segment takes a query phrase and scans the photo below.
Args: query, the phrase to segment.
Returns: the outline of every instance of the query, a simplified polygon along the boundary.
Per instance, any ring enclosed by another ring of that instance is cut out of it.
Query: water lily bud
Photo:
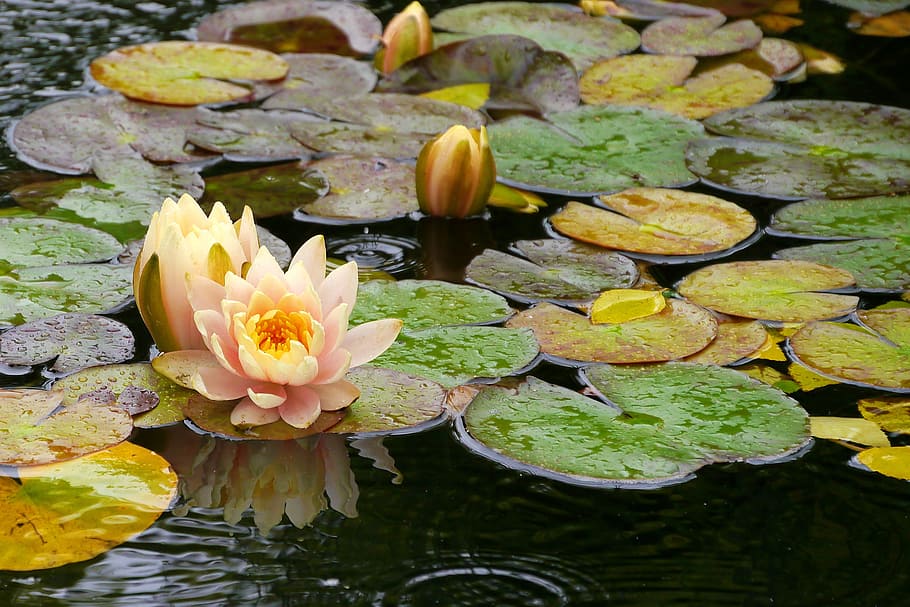
[[[414,1],[401,12],[394,16],[387,26],[381,38],[384,47],[377,58],[377,67],[385,74],[392,72],[404,63],[422,55],[426,54],[433,50],[433,43],[432,30],[429,17],[425,10],[419,2]]]
[[[133,286],[137,307],[159,350],[164,351],[205,349],[205,344],[193,319],[193,310],[188,300],[188,278],[195,276],[205,276],[222,284],[228,272],[240,273],[255,255],[259,247],[258,237],[250,208],[245,208],[241,219],[235,225],[221,203],[216,203],[208,217],[191,196],[185,194],[176,202],[169,197],[151,219],[144,243],[134,269]]]
[[[416,168],[416,186],[418,202],[421,210],[429,215],[461,218],[483,212],[495,182],[496,170],[485,127],[478,130],[455,125],[426,144],[418,156]]]

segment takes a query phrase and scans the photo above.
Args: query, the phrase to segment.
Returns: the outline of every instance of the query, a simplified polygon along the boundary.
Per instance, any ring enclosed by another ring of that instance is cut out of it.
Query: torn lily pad
[[[541,352],[551,358],[570,363],[589,362],[634,363],[675,360],[702,350],[716,337],[717,322],[708,310],[677,299],[669,299],[664,309],[658,313],[619,324],[592,324],[588,317],[548,303],[542,303],[520,312],[505,324],[511,328],[531,328],[540,343]]]
[[[222,202],[230,215],[237,218],[241,215],[244,206],[250,206],[255,216],[259,218],[283,215],[291,212],[299,206],[316,200],[330,190],[326,176],[317,170],[310,170],[304,162],[278,164],[219,175],[208,178],[202,202],[203,207],[209,207],[217,201]]]
[[[525,116],[517,116],[492,124],[488,129],[491,147],[495,157],[498,177],[504,182],[531,190],[570,196],[591,196],[638,186],[659,187],[680,187],[693,183],[696,179],[685,167],[683,151],[689,141],[703,135],[702,126],[697,122],[652,109],[614,106],[591,106],[547,115],[545,122]]]
[[[728,54],[757,46],[762,38],[762,32],[752,21],[746,19],[725,24],[726,18],[719,14],[698,17],[670,17],[650,24],[641,33],[641,49],[649,53],[672,55],[713,56]]]
[[[866,325],[862,327],[845,323],[819,322],[811,323],[803,327],[788,339],[788,345],[795,360],[822,375],[834,378],[844,382],[898,392],[910,392],[910,307],[859,311],[856,316]]]
[[[86,314],[63,314],[23,324],[0,333],[0,362],[10,365],[36,365],[53,361],[49,371],[56,373],[69,373],[86,367],[124,362],[134,355],[135,339],[128,327],[121,322],[102,316]]]
[[[844,316],[856,309],[858,297],[825,292],[852,287],[854,283],[852,275],[846,271],[809,262],[793,260],[763,260],[724,263],[701,268],[683,278],[676,287],[677,291],[688,300],[722,313],[751,318],[784,322],[800,322]]]

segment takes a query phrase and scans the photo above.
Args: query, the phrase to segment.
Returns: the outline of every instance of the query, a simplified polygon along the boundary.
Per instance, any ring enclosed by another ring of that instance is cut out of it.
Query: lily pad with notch
[[[763,324],[759,321],[738,319],[730,317],[723,317],[718,319],[718,329],[716,338],[706,347],[702,350],[685,358],[685,362],[692,362],[702,364],[712,364],[724,366],[733,364],[755,355],[767,342],[768,334]]]
[[[699,17],[669,17],[650,24],[641,33],[642,50],[649,53],[672,55],[711,56],[724,55],[752,48],[758,45],[762,38],[762,32],[755,23],[747,19],[726,23],[726,17],[718,13]]]
[[[299,112],[269,111],[258,109],[243,109],[224,112],[218,112],[199,108],[196,123],[187,133],[187,138],[193,145],[222,154],[226,160],[238,162],[256,162],[295,159],[308,159],[313,152],[290,134],[291,125],[298,123],[325,122],[320,118]]]

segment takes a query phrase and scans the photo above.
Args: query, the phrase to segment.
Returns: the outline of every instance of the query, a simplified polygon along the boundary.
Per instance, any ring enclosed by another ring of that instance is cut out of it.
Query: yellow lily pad
[[[764,73],[740,63],[729,63],[689,77],[696,64],[694,57],[680,56],[635,54],[612,58],[593,65],[581,78],[579,83],[581,98],[587,104],[612,104],[644,106],[663,110],[689,118],[700,119],[728,109],[745,107],[763,100],[774,90],[773,80]]]
[[[601,293],[593,303],[590,314],[592,323],[597,324],[616,324],[650,316],[663,310],[666,306],[666,300],[661,291],[656,291],[636,289],[613,289]]]
[[[178,480],[167,461],[150,451],[131,443],[123,443],[112,448],[74,460],[18,470],[21,483],[9,477],[0,477],[0,569],[22,571],[45,569],[90,559],[126,541],[148,528],[171,503],[176,494]]]
[[[678,299],[667,300],[667,307],[657,314],[618,324],[593,324],[587,317],[548,303],[542,303],[517,314],[506,323],[506,327],[517,328],[530,327],[540,344],[541,352],[548,356],[569,361],[623,363],[656,362],[679,359],[705,348],[717,335],[717,322],[707,310]]]
[[[890,432],[897,432],[910,435],[910,397],[873,397],[859,400],[857,404],[861,415],[866,419],[876,423],[883,429]]]
[[[704,349],[685,358],[685,361],[705,364],[728,365],[745,358],[752,356],[767,341],[767,333],[763,325],[759,321],[724,318],[718,321],[718,330],[716,338]]]
[[[481,83],[471,83],[451,86],[423,93],[419,96],[431,99],[462,105],[475,110],[478,110],[486,104],[490,97],[490,91],[491,87],[490,83],[485,82]]]
[[[865,450],[857,455],[857,459],[871,470],[887,476],[904,480],[910,480],[910,447],[906,446],[899,447],[878,447]]]
[[[797,363],[791,363],[788,367],[788,372],[791,377],[798,385],[801,391],[807,392],[830,385],[835,385],[841,383],[840,381],[821,375]]]
[[[634,253],[654,255],[698,255],[725,251],[744,241],[756,231],[756,221],[748,212],[736,205],[716,197],[677,190],[654,188],[632,188],[616,194],[600,196],[599,201],[610,210],[599,209],[572,200],[559,212],[550,217],[553,227],[558,231],[572,238],[600,246]]]
[[[890,447],[890,440],[874,422],[861,418],[853,418],[818,416],[811,416],[810,421],[811,433],[814,437],[833,440],[841,440],[871,447]]]
[[[858,297],[822,292],[851,286],[854,282],[851,274],[843,270],[808,262],[793,260],[762,260],[733,262],[704,267],[684,277],[677,285],[677,291],[690,301],[726,314],[758,319],[786,322],[804,322],[847,315],[856,308]]]
[[[240,80],[273,80],[283,78],[288,70],[288,63],[279,56],[268,51],[243,46],[211,42],[165,41],[120,48],[91,62],[91,76],[101,84],[132,98],[157,103],[186,106],[207,103],[216,103],[253,99],[253,88],[236,82]]]

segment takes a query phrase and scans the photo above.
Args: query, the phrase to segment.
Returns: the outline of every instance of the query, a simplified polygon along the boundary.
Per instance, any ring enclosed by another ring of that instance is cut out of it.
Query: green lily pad
[[[823,199],[807,200],[787,205],[774,213],[766,230],[769,234],[788,237],[824,239],[885,238],[895,235],[910,235],[910,195],[897,196],[882,196],[845,200],[829,200]]]
[[[649,188],[635,188],[612,195],[599,197],[599,202],[610,210],[599,209],[573,200],[549,219],[556,230],[572,238],[607,248],[622,250],[631,253],[653,255],[703,255],[713,253],[728,252],[751,236],[756,230],[757,222],[749,213],[737,205],[716,197],[684,191]]]
[[[585,316],[548,303],[541,303],[518,313],[505,324],[511,328],[531,328],[540,343],[541,352],[549,357],[570,362],[592,362],[635,363],[674,360],[703,350],[717,335],[717,322],[708,310],[677,299],[668,299],[665,309],[655,314],[618,324],[594,324]]]
[[[356,4],[341,1],[331,2],[316,0],[266,0],[227,8],[206,16],[199,24],[196,32],[199,40],[230,42],[267,49],[276,52],[332,53],[339,55],[363,55],[372,53],[376,48],[382,32],[382,25],[378,18],[365,8]]]
[[[452,388],[476,379],[487,379],[513,375],[525,369],[535,361],[539,351],[538,343],[531,330],[484,326],[439,326],[417,331],[402,332],[389,349],[370,363],[375,366],[388,368],[432,380],[447,388]]]
[[[582,101],[589,104],[612,104],[644,106],[663,110],[689,118],[700,119],[728,109],[748,106],[767,98],[774,88],[773,80],[763,73],[740,64],[732,64],[701,72],[697,76],[689,77],[696,64],[694,57],[635,54],[611,59],[593,65],[582,77],[579,84]]]
[[[347,414],[341,422],[328,431],[334,433],[379,433],[383,434],[409,432],[425,427],[427,423],[440,419],[443,413],[446,393],[441,386],[432,381],[392,370],[369,366],[362,366],[351,370],[346,379],[359,387],[362,395],[346,410]]]
[[[133,427],[129,414],[112,402],[105,404],[83,402],[64,407],[59,412],[53,413],[62,403],[62,395],[40,389],[0,390],[0,465],[29,466],[44,464],[72,459],[113,446],[128,438]]]
[[[794,100],[762,103],[751,107],[724,112],[705,119],[705,125],[713,132],[730,137],[692,141],[686,153],[689,168],[706,182],[724,189],[778,198],[849,198],[910,191],[910,110],[864,103],[840,101]]]
[[[218,201],[222,202],[232,217],[240,217],[244,206],[250,206],[255,216],[261,218],[281,215],[289,213],[302,204],[316,200],[328,191],[330,185],[325,175],[316,170],[310,170],[304,162],[294,162],[268,166],[214,176],[207,179],[205,194],[201,204],[206,208]]]
[[[670,17],[650,24],[641,32],[641,41],[642,49],[649,53],[672,55],[713,56],[728,54],[757,46],[762,38],[762,31],[750,20],[741,20],[726,24],[724,15],[716,14],[700,17]]]
[[[866,310],[856,313],[866,328],[841,323],[821,322],[811,323],[801,328],[789,338],[788,345],[795,360],[819,374],[845,382],[897,392],[910,392],[910,307],[892,309]]]
[[[181,422],[185,418],[182,409],[190,398],[197,396],[196,392],[179,386],[154,371],[149,363],[134,363],[101,366],[84,369],[55,381],[51,390],[63,394],[63,404],[68,405],[78,402],[80,398],[95,391],[108,389],[115,397],[119,397],[130,388],[146,390],[158,396],[158,406],[134,417],[134,426],[142,428],[151,428],[169,425]]]
[[[133,99],[171,105],[191,105],[248,100],[252,98],[252,87],[239,84],[239,80],[276,80],[284,77],[288,70],[287,63],[279,56],[267,51],[238,45],[209,42],[177,41],[164,41],[123,47],[92,61],[89,72],[96,81]]]
[[[689,300],[722,313],[751,318],[784,322],[804,322],[847,315],[856,309],[858,297],[824,292],[850,287],[855,283],[852,275],[847,271],[809,262],[793,260],[762,260],[733,262],[704,267],[684,277],[676,287],[678,292]]]
[[[821,243],[778,250],[773,256],[778,259],[801,260],[837,267],[851,273],[854,277],[858,288],[864,291],[876,292],[897,293],[910,290],[910,233],[901,238],[862,239],[845,242]]]
[[[368,63],[333,54],[313,53],[287,53],[282,55],[289,65],[288,75],[276,86],[277,92],[265,100],[260,107],[264,109],[304,109],[315,99],[329,98],[340,100],[368,94],[374,87],[378,79],[375,69]]]
[[[311,425],[304,429],[293,427],[282,420],[242,430],[230,422],[230,415],[237,401],[211,401],[195,393],[183,405],[183,413],[197,429],[221,438],[248,440],[295,440],[323,432],[338,424],[345,415],[345,411],[323,411]]]
[[[0,334],[0,362],[11,365],[36,365],[54,360],[49,369],[56,373],[68,373],[91,366],[123,362],[133,356],[135,347],[134,336],[126,325],[115,320],[102,316],[83,314],[64,314],[34,321],[12,328]]]
[[[414,164],[398,162],[390,159],[343,156],[336,156],[315,161],[308,165],[308,170],[320,172],[328,181],[330,188],[327,194],[311,202],[305,202],[298,207],[295,218],[338,223],[384,221],[402,217],[419,210],[416,195]]]
[[[325,122],[313,116],[297,112],[269,111],[257,109],[244,109],[225,112],[217,112],[199,108],[198,113],[197,124],[187,132],[187,139],[193,144],[202,148],[223,154],[225,159],[238,162],[249,162],[294,159],[308,159],[313,152],[290,134],[291,125],[300,122]]]
[[[591,303],[602,290],[631,287],[638,279],[638,268],[632,260],[619,254],[570,241],[547,239],[516,242],[516,248],[526,256],[529,249],[537,258],[530,261],[489,248],[472,260],[466,270],[466,279],[470,282],[490,289],[520,301],[535,302],[543,300],[568,303]]]
[[[634,51],[639,46],[640,38],[635,30],[617,20],[606,18],[594,18],[563,6],[524,2],[483,2],[448,8],[438,13],[432,18],[432,26],[438,29],[475,35],[510,34],[523,36],[533,40],[546,50],[561,52],[570,58],[580,72],[596,61]]]
[[[502,322],[514,312],[503,297],[480,288],[430,280],[402,280],[397,282],[376,280],[360,284],[356,304],[350,318],[351,324],[355,325],[384,318],[399,318],[404,320],[404,332],[451,325],[484,324]]]
[[[123,246],[112,236],[104,232],[76,224],[38,217],[10,217],[0,219],[0,269],[7,271],[14,267],[21,267],[90,262],[109,260],[123,251]]]
[[[377,90],[385,92],[421,93],[468,83],[490,83],[491,88],[486,108],[527,110],[541,112],[563,111],[578,105],[577,73],[571,62],[565,55],[545,50],[531,39],[512,35],[493,35],[478,37],[446,45],[406,63],[379,82]]]
[[[702,364],[729,365],[755,354],[767,342],[768,334],[762,323],[758,321],[742,320],[727,318],[718,319],[718,329],[716,338],[704,349],[692,355],[685,357],[684,361]]]
[[[132,267],[126,265],[80,264],[21,268],[10,274],[0,276],[0,325],[19,324],[67,312],[100,313],[115,311],[132,299]]]
[[[468,407],[463,418],[465,430],[482,446],[478,452],[512,467],[574,483],[607,486],[645,487],[684,481],[705,464],[742,461],[764,463],[790,456],[809,443],[808,415],[796,402],[779,392],[728,368],[682,363],[622,367],[599,365],[585,369],[585,380],[616,405],[610,406],[532,377],[515,389],[485,387]]]
[[[533,190],[571,196],[589,196],[638,186],[661,187],[679,187],[693,183],[696,179],[685,167],[683,151],[688,141],[701,136],[703,130],[699,123],[659,111],[645,108],[604,106],[600,107],[581,107],[571,111],[549,114],[545,123],[522,115],[492,124],[488,129],[491,145],[496,161],[498,177],[505,182]]]

